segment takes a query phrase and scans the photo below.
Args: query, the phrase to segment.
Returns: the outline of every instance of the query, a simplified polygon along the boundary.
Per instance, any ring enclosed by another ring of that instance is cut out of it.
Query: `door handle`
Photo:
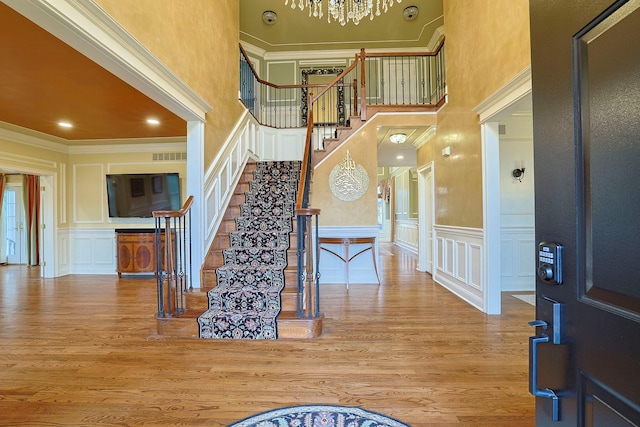
[[[548,388],[542,389],[538,389],[538,344],[543,343],[547,343],[550,341],[548,336],[543,334],[544,335],[530,337],[529,340],[530,347],[529,354],[530,358],[529,363],[529,388],[530,392],[533,396],[545,398],[552,400],[552,419],[555,421],[559,421],[559,400],[555,392]],[[536,324],[536,322],[529,322],[534,326],[544,326],[541,324]]]

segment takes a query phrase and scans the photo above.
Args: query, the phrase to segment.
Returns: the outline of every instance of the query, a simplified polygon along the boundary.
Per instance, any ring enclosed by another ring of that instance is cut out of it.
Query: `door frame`
[[[434,253],[435,255],[435,242],[433,229],[435,214],[435,196],[434,173],[434,162],[432,161],[418,169],[418,205],[419,209],[418,214],[419,232],[418,251],[419,255],[417,271],[426,272],[433,275],[433,267],[435,264]],[[430,211],[430,224],[427,223],[428,218],[427,211]],[[431,228],[430,235],[428,229]]]
[[[478,114],[481,128],[482,152],[483,210],[483,250],[484,254],[483,263],[483,311],[488,314],[501,314],[501,226],[500,203],[500,182],[499,133],[498,124],[499,120],[512,114],[517,107],[518,103],[531,96],[532,89],[531,74],[531,69],[529,65],[526,68],[472,110]]]
[[[57,223],[56,218],[57,202],[57,173],[47,170],[22,167],[5,159],[0,162],[0,170],[7,169],[14,171],[15,173],[36,175],[40,177],[40,194],[41,198],[40,205],[41,212],[39,229],[40,233],[40,275],[44,278],[50,278],[57,277],[57,261],[56,257],[57,237]]]
[[[20,214],[16,213],[16,220],[19,214],[22,221],[24,224],[24,215],[25,217],[23,198],[23,186],[21,183],[9,182],[5,184],[4,190],[5,194],[3,201],[3,210],[7,205],[7,201],[6,194],[8,191],[12,191],[16,193],[16,198],[15,202],[16,206],[16,211],[20,206]],[[20,236],[19,238],[20,242],[15,242],[16,253],[18,253],[17,258],[19,258],[19,262],[16,262],[16,256],[12,257],[7,253],[7,264],[23,264],[26,257],[26,251],[25,247],[26,233],[23,225],[21,230],[18,224],[15,224],[18,228]],[[6,217],[2,217],[2,222],[1,226],[5,227],[7,223]],[[4,241],[0,244],[6,244]]]

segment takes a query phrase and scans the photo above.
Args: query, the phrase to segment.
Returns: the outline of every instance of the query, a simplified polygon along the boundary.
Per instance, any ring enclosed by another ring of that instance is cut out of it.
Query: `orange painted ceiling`
[[[27,19],[4,4],[0,2],[0,121],[62,138],[69,141],[104,139],[177,137],[186,135],[186,122]],[[70,129],[60,128],[58,121],[67,121],[75,125]],[[157,118],[161,125],[151,126],[146,123],[147,118]]]

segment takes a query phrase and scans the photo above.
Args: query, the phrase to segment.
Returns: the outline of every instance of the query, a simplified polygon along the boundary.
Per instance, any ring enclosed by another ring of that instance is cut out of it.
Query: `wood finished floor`
[[[322,286],[321,304],[325,315],[323,336],[315,340],[251,342],[161,338],[155,335],[155,283],[152,278],[124,277],[119,280],[116,275],[75,275],[52,279],[40,279],[36,268],[0,266],[0,426],[224,426],[258,412],[291,405],[310,404],[333,404],[357,406],[392,416],[412,426],[534,426],[534,400],[528,392],[528,336],[533,332],[526,322],[534,318],[534,307],[507,294],[503,295],[503,316],[486,316],[433,282],[428,274],[416,272],[416,257],[391,245],[381,252],[381,285]]]

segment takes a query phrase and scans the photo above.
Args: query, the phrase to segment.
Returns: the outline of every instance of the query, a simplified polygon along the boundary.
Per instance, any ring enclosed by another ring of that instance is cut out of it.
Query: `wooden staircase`
[[[201,288],[193,290],[185,294],[185,312],[181,315],[168,318],[157,318],[157,333],[162,336],[198,338],[198,326],[197,319],[208,307],[208,297],[207,292],[217,285],[216,269],[224,264],[222,250],[230,247],[229,233],[236,230],[235,219],[240,216],[240,207],[245,201],[245,194],[249,189],[249,183],[253,178],[253,173],[256,169],[255,162],[248,162],[234,192],[212,244],[206,256],[201,273]],[[287,251],[288,266],[285,270],[285,287],[281,295],[282,310],[277,319],[278,339],[297,339],[312,338],[320,336],[322,332],[322,317],[311,319],[301,319],[296,316],[297,298],[297,244],[296,221],[293,220],[293,231],[290,235],[290,247]]]

